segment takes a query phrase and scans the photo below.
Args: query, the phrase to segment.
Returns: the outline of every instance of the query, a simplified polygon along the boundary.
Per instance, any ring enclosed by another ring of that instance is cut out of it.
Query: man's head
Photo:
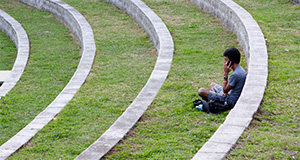
[[[239,50],[233,47],[234,48],[230,48],[226,50],[223,54],[223,56],[229,57],[228,58],[229,60],[233,62],[231,63],[239,63],[240,61],[240,54]]]

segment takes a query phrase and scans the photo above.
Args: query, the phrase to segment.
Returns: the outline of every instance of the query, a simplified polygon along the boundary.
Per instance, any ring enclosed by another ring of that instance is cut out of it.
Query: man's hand
[[[223,96],[227,97],[228,95],[228,93],[223,93]]]
[[[226,61],[223,66],[224,72],[224,76],[228,77],[229,72],[231,71],[231,66],[230,68],[231,64],[231,60],[228,66]]]

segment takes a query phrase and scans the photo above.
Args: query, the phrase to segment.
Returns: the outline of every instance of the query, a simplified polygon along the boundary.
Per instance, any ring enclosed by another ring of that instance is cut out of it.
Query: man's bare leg
[[[209,90],[208,90],[204,88],[200,88],[198,92],[198,95],[202,97],[203,98],[207,98],[209,93]]]

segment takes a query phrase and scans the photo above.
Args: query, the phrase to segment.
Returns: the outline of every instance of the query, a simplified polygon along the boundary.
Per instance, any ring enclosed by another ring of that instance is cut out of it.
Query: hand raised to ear
[[[223,66],[224,72],[224,76],[226,76],[227,77],[229,72],[231,71],[231,63],[233,62],[229,61],[229,65],[228,66],[226,61]]]

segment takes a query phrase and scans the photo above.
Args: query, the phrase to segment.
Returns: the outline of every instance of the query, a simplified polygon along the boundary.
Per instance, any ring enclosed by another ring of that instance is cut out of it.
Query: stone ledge
[[[11,73],[11,71],[0,71],[0,81],[1,85],[10,75]]]
[[[57,16],[76,36],[80,43],[82,50],[82,56],[76,71],[71,79],[60,94],[56,98],[53,102],[30,123],[12,138],[5,143],[0,147],[0,151],[1,159],[6,159],[29,141],[33,136],[56,116],[61,110],[72,98],[84,82],[88,75],[92,66],[95,55],[96,49],[92,29],[89,24],[81,14],[77,10],[65,3],[58,0],[19,0],[27,4],[43,10],[49,11],[53,14]],[[21,144],[18,139],[25,139]]]
[[[1,100],[1,96],[5,96],[16,84],[20,79],[20,78],[23,73],[29,57],[29,40],[27,34],[21,25],[21,24],[16,21],[16,20],[6,13],[4,11],[0,10],[0,29],[10,37],[15,44],[17,49],[17,56],[13,67],[9,74],[4,73],[0,73],[0,81],[1,85],[0,90],[0,98]]]
[[[160,18],[143,2],[140,0],[106,0],[109,2],[117,6],[122,10],[127,12],[131,16],[143,27],[150,37],[155,46],[157,50],[158,56],[154,69],[147,83],[133,102],[127,109],[104,134],[76,158],[77,160],[82,159],[99,159],[103,157],[110,150],[123,138],[136,123],[151,103],[160,89],[167,76],[170,69],[173,56],[174,44],[171,36],[167,28]]]
[[[236,142],[246,127],[248,127],[262,100],[267,81],[268,71],[268,56],[264,36],[259,26],[250,14],[244,9],[231,0],[189,0],[195,3],[205,11],[212,14],[219,19],[230,29],[237,35],[239,41],[245,52],[248,66],[248,73],[245,85],[241,95],[235,106],[227,116],[225,121],[208,141],[203,146],[192,159],[220,159],[224,158],[231,148]],[[241,129],[233,134],[222,134],[225,126],[231,128],[235,126]]]

